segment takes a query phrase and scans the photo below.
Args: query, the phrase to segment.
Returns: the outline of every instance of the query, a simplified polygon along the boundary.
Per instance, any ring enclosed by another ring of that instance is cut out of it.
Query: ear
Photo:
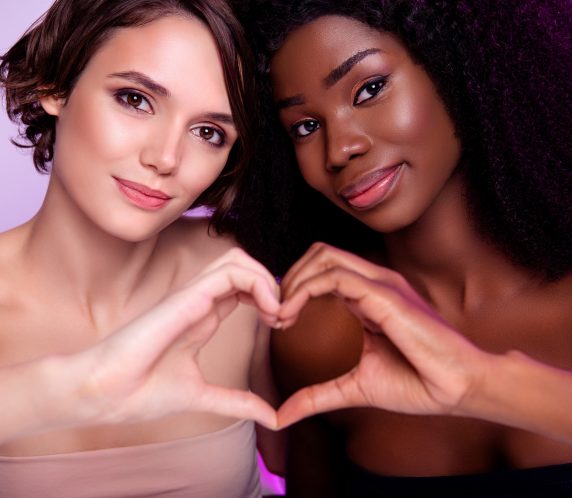
[[[59,116],[62,109],[65,103],[63,99],[58,97],[54,95],[48,95],[39,99],[41,105],[46,113],[53,116]]]

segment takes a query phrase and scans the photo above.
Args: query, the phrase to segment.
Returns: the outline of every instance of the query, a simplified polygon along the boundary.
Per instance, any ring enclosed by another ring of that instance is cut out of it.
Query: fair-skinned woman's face
[[[60,188],[60,192],[102,229],[124,240],[141,240],[156,233],[179,217],[217,177],[223,168],[237,134],[232,118],[219,55],[211,33],[205,25],[193,18],[181,16],[167,16],[140,27],[119,29],[97,50],[80,76],[67,102],[50,96],[42,100],[43,109],[57,118],[52,179]]]
[[[422,67],[414,63],[402,43],[393,36],[373,29],[353,19],[339,16],[325,16],[305,25],[292,32],[272,60],[271,74],[281,121],[292,139],[301,172],[308,183],[334,203],[372,228],[385,233],[401,229],[416,221],[429,208],[451,176],[460,158],[460,144],[455,135],[454,126],[432,82]]]

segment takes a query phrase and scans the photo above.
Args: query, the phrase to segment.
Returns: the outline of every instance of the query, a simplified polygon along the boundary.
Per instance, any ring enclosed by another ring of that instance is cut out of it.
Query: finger
[[[277,324],[277,314],[273,312],[274,313],[267,313],[260,309],[258,309],[258,315],[260,320],[267,325],[274,328]],[[250,294],[240,293],[238,296],[238,300],[242,303],[247,305],[256,307],[256,303]]]
[[[277,425],[276,412],[267,402],[252,392],[235,389],[230,389],[219,386],[211,385],[207,385],[203,393],[198,399],[196,407],[193,408],[200,411],[205,411],[235,418],[253,420],[270,429],[277,430]]]
[[[282,404],[277,413],[277,421],[278,429],[282,429],[304,418],[321,413],[343,408],[363,406],[370,406],[357,384],[355,378],[355,369],[346,374],[333,380],[303,388],[295,393]]]
[[[333,267],[301,283],[294,294],[290,298],[283,302],[279,316],[281,320],[287,321],[295,317],[300,310],[310,298],[332,293],[343,299],[350,308],[362,318],[368,322],[373,322],[380,328],[381,323],[386,320],[391,311],[400,311],[396,316],[403,318],[409,312],[421,310],[435,319],[436,315],[426,303],[399,277],[388,283],[377,280],[373,280],[345,267]],[[395,280],[401,280],[399,287],[392,284]]]
[[[403,277],[397,272],[370,262],[354,254],[322,243],[318,243],[313,245],[306,255],[293,267],[292,273],[289,271],[283,282],[282,288],[283,296],[287,297],[295,292],[298,287],[306,280],[331,269],[338,267],[345,268],[370,279],[381,280],[388,284],[392,284],[398,286],[410,286]]]
[[[284,302],[279,317],[288,326],[295,320],[300,310],[309,298],[331,293],[341,297],[362,322],[369,324],[368,329],[374,332],[382,331],[424,378],[437,379],[445,365],[459,364],[469,359],[476,350],[465,337],[455,331],[424,303],[420,304],[418,299],[414,299],[392,286],[367,279],[361,275],[345,269],[335,268],[306,281],[288,301]],[[460,367],[456,369],[461,373],[465,370]]]
[[[249,269],[258,273],[267,281],[269,286],[278,298],[279,294],[279,289],[275,279],[263,264],[250,256],[242,249],[238,247],[234,247],[228,251],[222,256],[204,268],[197,276],[198,277],[214,271],[230,263],[235,264],[244,268]]]
[[[114,358],[119,359],[123,354],[132,361],[135,354],[142,369],[157,359],[177,337],[215,311],[217,299],[224,300],[234,294],[245,293],[251,295],[257,306],[269,316],[276,316],[280,306],[266,279],[258,273],[229,264],[207,274],[190,286],[170,296],[158,305],[100,344],[102,348],[112,350]]]
[[[309,299],[332,293],[336,294],[345,299],[357,299],[362,298],[369,289],[366,284],[370,281],[361,275],[342,267],[335,267],[321,272],[300,283],[295,292],[286,299],[282,304],[279,315],[279,319],[283,321],[287,327],[296,319],[299,312],[306,304]]]
[[[291,268],[285,276],[281,283],[281,289],[283,298],[287,298],[290,294],[294,293],[297,287],[308,278],[339,265],[338,259],[345,252],[322,242],[318,242],[313,244],[308,250]]]
[[[196,289],[201,290],[214,299],[218,299],[226,297],[227,295],[240,293],[244,297],[248,295],[253,299],[249,303],[256,306],[263,312],[272,314],[276,314],[279,294],[279,288],[274,278],[262,267],[263,272],[255,268],[246,267],[234,262],[227,262],[208,273],[203,274],[200,279],[193,281],[192,286]],[[208,279],[211,275],[225,274],[233,285],[226,288],[213,286]],[[243,284],[248,281],[253,285],[249,286]]]
[[[302,269],[313,259],[315,254],[319,252],[326,244],[318,242],[311,245],[309,249],[290,267],[287,273],[283,277],[281,281],[281,289],[283,295],[288,292],[290,288],[297,279],[297,277]]]

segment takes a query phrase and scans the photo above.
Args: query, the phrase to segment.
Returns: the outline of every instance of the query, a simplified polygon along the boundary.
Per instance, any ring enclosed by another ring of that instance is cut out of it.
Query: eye
[[[387,77],[382,78],[378,78],[374,80],[369,81],[358,90],[354,99],[354,105],[358,105],[377,96],[381,90],[386,86]]]
[[[291,127],[291,133],[294,138],[302,138],[308,136],[313,133],[321,127],[318,121],[309,119],[299,122],[295,124]]]
[[[130,108],[150,114],[154,111],[149,101],[145,96],[138,92],[133,90],[121,90],[116,93],[116,98],[119,103],[124,106]]]
[[[196,136],[214,146],[221,147],[226,143],[225,136],[223,132],[212,126],[207,126],[203,125],[191,129],[191,132]]]

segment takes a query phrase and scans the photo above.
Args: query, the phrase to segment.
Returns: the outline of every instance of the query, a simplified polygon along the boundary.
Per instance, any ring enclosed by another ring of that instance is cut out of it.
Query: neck
[[[99,313],[104,321],[111,312],[119,313],[128,305],[152,268],[159,241],[158,234],[140,242],[125,241],[107,233],[89,219],[67,196],[57,192],[58,188],[51,181],[44,202],[38,213],[27,225],[23,253],[28,269],[39,283],[45,282],[44,289],[52,287],[53,291],[70,303],[74,303],[91,318]]]
[[[433,204],[421,218],[406,229],[384,236],[389,266],[403,274],[422,295],[440,312],[459,314],[477,309],[491,299],[498,300],[516,293],[532,277],[529,273],[511,263],[505,255],[486,241],[476,229],[469,216],[467,203],[460,175],[455,173]]]

